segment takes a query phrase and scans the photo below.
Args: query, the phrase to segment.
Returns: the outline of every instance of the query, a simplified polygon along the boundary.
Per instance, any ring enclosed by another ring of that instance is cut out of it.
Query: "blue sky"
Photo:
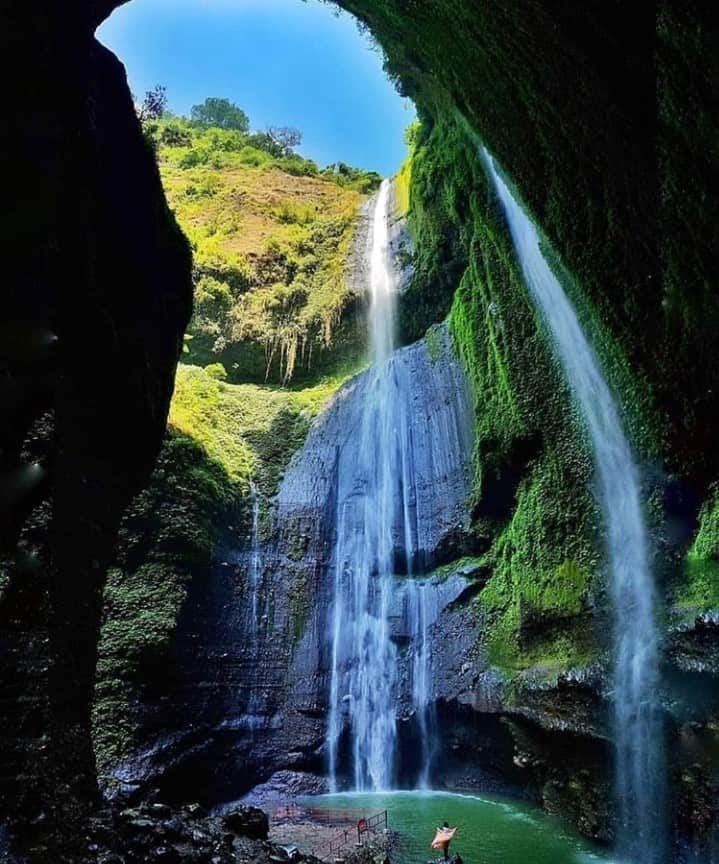
[[[300,127],[305,137],[300,152],[324,165],[339,160],[388,175],[397,171],[406,154],[402,133],[415,115],[410,101],[400,98],[382,70],[382,57],[358,31],[354,18],[315,0],[135,0],[119,9],[100,27],[97,37],[124,61],[132,90],[138,98],[158,82],[167,85],[170,110],[179,114],[189,114],[190,107],[208,96],[229,97],[249,114],[253,128],[260,129],[272,124]]]

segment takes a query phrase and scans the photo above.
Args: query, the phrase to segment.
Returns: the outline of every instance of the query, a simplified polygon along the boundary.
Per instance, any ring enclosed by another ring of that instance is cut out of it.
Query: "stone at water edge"
[[[254,839],[267,840],[269,832],[269,820],[267,814],[258,808],[250,806],[241,805],[236,808],[224,814],[222,818],[225,826],[234,833]]]

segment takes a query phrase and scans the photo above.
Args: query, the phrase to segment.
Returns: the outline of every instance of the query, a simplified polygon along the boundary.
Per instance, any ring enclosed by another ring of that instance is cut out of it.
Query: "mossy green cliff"
[[[426,119],[411,158],[409,220],[417,250],[413,281],[403,308],[403,320],[408,331],[420,326],[417,316],[431,318],[448,312],[455,345],[469,375],[475,410],[474,532],[491,576],[478,599],[486,613],[484,634],[493,661],[509,672],[541,664],[555,671],[585,662],[597,650],[587,618],[595,589],[600,590],[597,515],[591,487],[591,463],[578,422],[517,266],[513,249],[485,177],[476,142],[460,120],[445,119],[430,126]]]

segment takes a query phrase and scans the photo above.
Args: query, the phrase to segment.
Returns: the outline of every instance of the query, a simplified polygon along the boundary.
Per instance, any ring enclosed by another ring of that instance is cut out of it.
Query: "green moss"
[[[443,579],[447,578],[453,574],[459,572],[471,573],[484,567],[484,558],[477,556],[464,556],[456,560],[440,566],[436,568],[424,578]]]
[[[365,369],[368,364],[364,354],[356,358],[351,352],[344,362],[338,362],[330,374],[322,375],[311,384],[306,386],[294,385],[289,391],[295,405],[299,408],[308,412],[314,416],[325,406],[327,402],[339,389],[348,380]]]
[[[497,537],[486,557],[486,563],[492,570],[492,576],[478,598],[488,620],[487,641],[492,661],[511,670],[521,669],[552,658],[568,665],[574,665],[586,658],[592,647],[591,623],[586,620],[589,593],[593,585],[597,564],[594,537],[596,515],[593,502],[584,494],[576,494],[581,481],[562,461],[556,452],[548,451],[523,482],[517,495],[517,504],[509,523]]]
[[[401,168],[394,179],[395,207],[395,216],[398,218],[403,218],[408,216],[410,207],[410,190],[412,170],[412,157],[406,159]]]
[[[129,505],[120,529],[116,566],[110,570],[105,592],[104,621],[100,636],[94,721],[96,756],[101,771],[133,748],[137,726],[131,707],[137,695],[149,688],[161,693],[170,685],[173,672],[170,651],[176,626],[193,574],[207,571],[224,526],[238,521],[241,500],[238,487],[220,463],[210,458],[202,446],[177,431],[169,433],[148,487]]]
[[[680,610],[693,613],[719,609],[719,491],[715,488],[711,497],[701,510],[699,518],[699,527],[693,542],[685,556],[682,578],[676,592],[675,601]]]
[[[426,349],[432,363],[436,363],[443,355],[443,343],[442,334],[439,325],[432,325],[426,332],[424,338]]]
[[[299,567],[295,572],[289,572],[291,589],[288,596],[290,613],[289,619],[291,627],[290,637],[292,646],[297,645],[305,633],[309,619],[312,606],[312,597],[307,582],[307,572],[305,568]]]
[[[409,227],[415,240],[412,281],[400,304],[399,315],[400,336],[403,342],[410,342],[420,338],[431,324],[441,321],[449,310],[454,292],[462,276],[463,262],[457,258],[456,247],[466,247],[471,229],[463,216],[470,213],[473,182],[479,175],[474,172],[475,154],[467,139],[454,124],[435,124],[430,133],[423,125],[415,138],[410,162],[411,170],[400,172],[399,193],[407,195]],[[403,192],[403,182],[408,183],[407,192]]]

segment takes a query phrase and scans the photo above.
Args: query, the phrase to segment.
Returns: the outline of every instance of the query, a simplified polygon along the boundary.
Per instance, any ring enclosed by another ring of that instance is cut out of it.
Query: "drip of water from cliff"
[[[639,476],[628,441],[622,429],[618,408],[572,305],[544,257],[538,231],[502,179],[490,154],[483,149],[484,160],[501,203],[527,286],[544,319],[562,368],[585,421],[596,465],[600,501],[605,522],[614,616],[615,650],[614,673],[614,730],[616,745],[616,791],[619,827],[617,840],[621,856],[634,864],[656,864],[664,860],[662,801],[663,776],[662,727],[657,699],[659,679],[659,643],[655,617],[655,593],[648,557],[648,539],[642,511]]]
[[[259,529],[260,523],[260,498],[256,486],[250,482],[250,493],[252,504],[252,517],[251,540],[248,570],[249,570],[249,585],[251,596],[250,619],[250,632],[253,643],[257,643],[259,622],[259,601],[261,566],[261,555]]]
[[[430,788],[430,775],[435,749],[437,731],[434,704],[432,698],[432,672],[430,650],[430,628],[438,620],[441,610],[441,592],[432,583],[407,580],[407,606],[406,615],[410,631],[410,638],[413,652],[411,674],[411,699],[415,710],[420,737],[420,771],[417,786],[422,789]]]

